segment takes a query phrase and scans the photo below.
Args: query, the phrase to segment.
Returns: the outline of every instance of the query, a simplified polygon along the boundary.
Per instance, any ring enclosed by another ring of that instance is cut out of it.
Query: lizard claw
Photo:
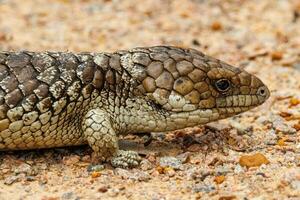
[[[137,152],[131,151],[119,150],[116,156],[111,159],[111,163],[113,167],[128,168],[132,168],[138,166],[141,160],[141,158],[138,154]]]

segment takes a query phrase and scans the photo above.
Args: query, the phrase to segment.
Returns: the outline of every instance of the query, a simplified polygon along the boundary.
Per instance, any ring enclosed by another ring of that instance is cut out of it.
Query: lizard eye
[[[221,92],[225,92],[230,88],[230,84],[229,80],[225,79],[220,79],[216,81],[215,84],[215,85],[218,91],[219,90]]]

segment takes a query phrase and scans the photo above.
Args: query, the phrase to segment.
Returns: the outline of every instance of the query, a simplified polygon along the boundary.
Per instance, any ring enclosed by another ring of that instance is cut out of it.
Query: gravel
[[[139,168],[127,170],[114,169],[108,164],[96,163],[93,158],[91,149],[87,146],[30,151],[0,152],[0,199],[41,199],[45,200],[68,199],[205,199],[300,199],[300,193],[300,138],[300,98],[299,94],[300,82],[300,67],[299,63],[300,47],[300,20],[295,13],[300,13],[300,5],[298,0],[284,1],[262,1],[258,0],[248,1],[200,1],[184,0],[180,1],[144,0],[141,4],[130,0],[117,1],[101,0],[84,0],[72,1],[68,0],[22,1],[13,0],[7,1],[0,1],[0,50],[61,51],[81,52],[86,51],[98,52],[132,48],[138,46],[147,46],[164,44],[195,48],[233,65],[242,67],[258,76],[270,88],[271,98],[263,105],[250,111],[235,117],[201,126],[168,133],[152,133],[153,139],[147,147],[142,146],[143,138],[132,136],[127,138],[141,145],[134,150],[142,151],[143,159]],[[252,167],[242,167],[239,163],[241,157],[258,154],[267,158],[270,163]]]

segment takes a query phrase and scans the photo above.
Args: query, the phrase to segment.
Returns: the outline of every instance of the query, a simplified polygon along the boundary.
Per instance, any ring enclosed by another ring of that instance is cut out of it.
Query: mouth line
[[[221,108],[253,108],[258,106],[262,104],[258,104],[256,105],[242,106],[235,106],[225,107],[227,106],[223,107],[215,107],[216,109]]]
[[[201,112],[205,112],[215,110],[221,110],[234,109],[239,108],[244,109],[246,110],[242,110],[239,112],[244,112],[248,110],[252,109],[258,106],[259,105],[252,105],[250,106],[239,106],[225,107],[221,107],[205,108],[198,108],[193,110],[187,111],[179,110],[181,111],[170,111],[173,113],[194,113],[198,111]],[[248,109],[245,109],[246,108]]]

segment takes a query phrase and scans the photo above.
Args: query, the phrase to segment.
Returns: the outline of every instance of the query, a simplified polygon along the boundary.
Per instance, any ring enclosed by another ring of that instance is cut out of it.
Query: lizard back
[[[33,53],[35,52],[2,52],[0,55],[0,149],[22,149],[74,145],[85,143],[81,131],[81,120],[83,115],[87,112],[89,108],[100,106],[114,108],[109,99],[115,99],[118,95],[120,100],[125,100],[129,93],[128,87],[130,76],[120,65],[120,55],[116,53],[114,54],[107,54],[101,53],[97,54],[87,53],[74,54],[66,52],[55,53],[51,52]],[[115,112],[112,108],[111,113]]]
[[[116,134],[124,133],[168,131],[203,124],[235,115],[248,110],[263,103],[269,96],[268,88],[257,77],[214,58],[205,55],[197,50],[166,46],[136,48],[126,51],[118,51],[114,53],[83,53],[75,54],[67,52],[54,53],[50,52],[35,53],[31,52],[0,52],[0,149],[25,149],[55,147],[83,144],[87,142],[82,132],[92,138],[89,142],[92,147],[95,141],[99,142],[99,146],[105,146],[100,138],[93,138],[91,134],[105,133],[110,131]],[[84,116],[84,130],[82,128]]]

